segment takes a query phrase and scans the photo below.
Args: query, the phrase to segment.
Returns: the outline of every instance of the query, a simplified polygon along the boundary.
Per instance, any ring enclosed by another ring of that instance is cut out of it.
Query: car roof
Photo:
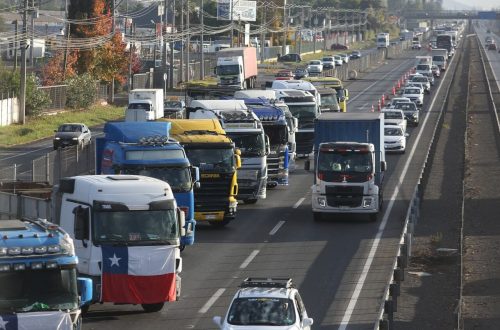
[[[292,293],[297,290],[293,288],[285,288],[253,287],[245,287],[247,288],[242,288],[237,292],[236,297],[241,298],[254,298],[258,297],[277,298],[282,298],[286,299],[292,297]]]

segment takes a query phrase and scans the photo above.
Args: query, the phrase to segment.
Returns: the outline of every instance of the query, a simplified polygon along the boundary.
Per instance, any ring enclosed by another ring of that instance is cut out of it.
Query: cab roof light
[[[50,253],[57,253],[61,251],[61,247],[58,245],[50,245],[47,247],[47,251]]]
[[[10,265],[8,264],[0,264],[0,272],[5,272],[10,271]]]
[[[58,263],[54,261],[48,261],[46,264],[46,269],[54,269],[58,267]]]
[[[293,283],[291,278],[246,278],[239,287],[257,287],[278,288],[289,288],[293,287]]]
[[[4,256],[7,255],[7,250],[9,250],[5,247],[0,247],[0,256]]]
[[[21,253],[24,255],[28,255],[33,254],[34,250],[34,248],[32,247],[22,247],[21,249]]]
[[[9,248],[8,249],[8,255],[20,255],[21,253],[21,248],[19,247],[11,247]]]
[[[35,270],[39,270],[43,268],[43,263],[41,262],[31,262],[31,269]]]
[[[26,265],[23,263],[17,263],[13,265],[14,272],[15,271],[21,271],[26,269]]]

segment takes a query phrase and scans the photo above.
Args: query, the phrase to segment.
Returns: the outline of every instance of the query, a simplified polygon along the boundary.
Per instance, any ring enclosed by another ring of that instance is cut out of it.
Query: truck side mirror
[[[85,208],[81,206],[77,206],[73,211],[74,215],[74,235],[75,239],[80,240],[89,240],[89,207]],[[84,243],[85,248],[87,243]]]
[[[387,163],[385,161],[381,161],[381,171],[386,171],[387,169]]]
[[[304,164],[304,170],[309,171],[310,169],[310,160],[306,160]]]
[[[266,156],[270,154],[270,142],[269,137],[267,134],[265,137],[265,152]]]
[[[177,213],[179,222],[180,232],[180,236],[184,236],[186,235],[185,220],[185,215],[184,211],[183,211],[179,208],[177,208]]]
[[[298,118],[294,117],[293,116],[294,130],[295,131],[299,130],[298,129],[298,126],[299,122]]]
[[[345,98],[347,101],[349,98],[349,93],[347,89],[344,90]]]
[[[236,154],[235,153],[235,157],[236,169],[237,169],[241,168],[241,159],[240,155]]]
[[[90,304],[92,301],[93,293],[93,289],[92,280],[89,278],[78,277],[77,279],[77,283],[78,291],[80,299],[80,307]]]
[[[192,179],[194,186],[196,189],[200,188],[200,181],[199,168],[195,166],[192,166],[191,169],[191,173]]]

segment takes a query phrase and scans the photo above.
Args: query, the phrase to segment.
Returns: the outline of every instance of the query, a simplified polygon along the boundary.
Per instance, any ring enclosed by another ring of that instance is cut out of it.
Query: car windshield
[[[291,72],[285,71],[283,72],[278,72],[276,75],[276,77],[289,77],[291,76]]]
[[[319,61],[310,61],[309,64],[312,65],[319,65],[322,63]]]
[[[333,60],[333,58],[331,57],[325,57],[321,60],[324,62],[332,62]]]
[[[120,244],[133,245],[168,244],[169,241],[177,239],[179,237],[176,213],[175,209],[162,209],[160,210],[138,210],[116,211],[95,211],[93,217],[93,239],[96,244]]]
[[[217,74],[222,76],[223,75],[237,75],[240,73],[240,69],[239,65],[223,65],[221,66],[217,66]]]
[[[421,90],[419,89],[413,88],[415,89],[405,89],[404,94],[420,94],[421,92]]]
[[[33,312],[47,310],[70,310],[78,308],[78,296],[76,278],[76,268],[61,269],[57,268],[55,269],[29,270],[12,272],[4,272],[0,273],[0,312]]]
[[[403,133],[401,128],[395,127],[385,127],[384,130],[384,135],[387,136],[403,136]]]
[[[273,125],[271,126],[264,126],[265,133],[269,138],[270,144],[273,145],[286,144],[288,140],[288,133],[287,126],[285,125]]]
[[[141,175],[156,178],[169,183],[170,186],[173,192],[187,192],[191,190],[192,184],[190,170],[188,167],[147,166],[140,165],[142,166],[128,166],[122,169],[121,174]]]
[[[186,153],[188,158],[193,166],[198,166],[202,170],[208,170],[223,173],[229,173],[234,171],[234,152],[232,148],[186,148]]]
[[[399,102],[401,103],[396,103],[394,107],[397,109],[404,110],[402,111],[409,110],[417,110],[416,107],[415,103],[411,102],[412,103],[407,103]]]
[[[265,155],[265,144],[263,135],[261,132],[249,133],[230,132],[226,132],[233,141],[236,147],[240,149],[243,157],[248,157],[255,156],[260,157]]]
[[[425,77],[414,77],[413,79],[412,77],[412,82],[420,82],[427,83],[428,81],[429,80]]]
[[[61,132],[81,132],[82,130],[82,126],[78,125],[63,125],[59,127],[58,131]]]
[[[182,108],[182,103],[178,101],[168,101],[164,103],[164,107],[167,108]]]
[[[401,112],[397,111],[387,111],[389,112],[384,112],[384,118],[387,119],[403,119],[403,114]]]
[[[419,64],[418,66],[417,64],[416,70],[420,70],[424,71],[426,70],[430,70],[430,66],[429,65]]]
[[[296,317],[293,303],[290,299],[280,298],[256,297],[254,298],[236,298],[232,304],[227,317],[227,322],[232,325],[257,326],[289,326],[294,324]]]

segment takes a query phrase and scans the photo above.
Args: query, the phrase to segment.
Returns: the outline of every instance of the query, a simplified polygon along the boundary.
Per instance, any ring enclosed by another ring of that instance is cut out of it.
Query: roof
[[[237,296],[240,298],[269,297],[276,298],[283,298],[285,299],[290,298],[292,291],[297,289],[289,288],[273,288],[251,287],[246,288],[239,289]]]
[[[190,105],[191,108],[195,108],[199,107],[204,109],[213,110],[246,110],[247,108],[243,100],[238,100],[233,99],[229,100],[193,100]]]
[[[261,97],[269,99],[276,99],[277,97],[277,92],[274,90],[242,90],[234,92],[234,96],[236,98],[257,98]]]
[[[129,143],[137,143],[142,137],[160,136],[168,138],[171,125],[170,123],[158,121],[159,122],[109,122],[105,124],[104,131],[106,138],[113,141]]]
[[[232,143],[232,140],[226,136],[226,133],[218,120],[214,119],[162,119],[168,121],[172,124],[171,133],[171,137],[182,143]]]
[[[349,112],[345,113],[329,112],[325,112],[320,115],[316,120],[332,120],[339,121],[366,120],[370,120],[383,119],[383,114],[376,112]]]

